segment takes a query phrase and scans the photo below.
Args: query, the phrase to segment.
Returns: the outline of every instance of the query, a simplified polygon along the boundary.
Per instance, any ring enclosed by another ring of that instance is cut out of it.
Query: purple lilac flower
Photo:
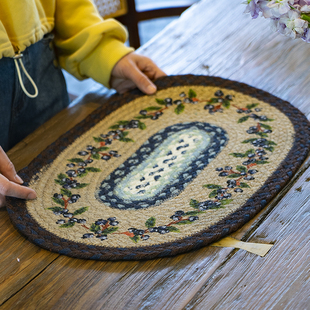
[[[247,0],[247,6],[244,13],[250,13],[253,19],[256,19],[259,15],[259,14],[261,11],[263,15],[266,19],[267,18],[271,17],[270,10],[271,9],[267,6],[268,2],[267,0]]]

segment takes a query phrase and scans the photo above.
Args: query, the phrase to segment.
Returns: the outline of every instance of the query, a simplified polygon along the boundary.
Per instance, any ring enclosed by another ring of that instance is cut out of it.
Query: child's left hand
[[[146,94],[150,95],[156,92],[156,87],[151,80],[154,80],[162,76],[166,76],[166,74],[160,69],[157,66],[152,60],[147,57],[137,54],[133,52],[128,54],[118,61],[114,67],[112,71],[110,83],[111,87],[121,94],[133,88],[137,87]]]

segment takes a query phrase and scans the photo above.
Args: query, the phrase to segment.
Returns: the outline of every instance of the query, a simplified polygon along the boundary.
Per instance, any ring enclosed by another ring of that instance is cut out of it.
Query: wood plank
[[[309,260],[310,254],[309,238],[310,232],[310,167],[306,172],[291,189],[288,193],[248,240],[252,242],[274,243],[275,244],[268,254],[264,258],[252,255],[243,251],[239,251],[218,270],[214,274],[211,281],[205,283],[201,290],[187,306],[186,309],[226,309],[230,308],[237,309],[309,309],[310,301],[310,287],[309,274],[310,264]]]

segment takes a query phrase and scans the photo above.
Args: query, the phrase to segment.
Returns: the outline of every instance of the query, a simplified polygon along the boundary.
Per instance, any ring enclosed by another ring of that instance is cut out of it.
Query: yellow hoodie
[[[103,20],[96,9],[91,0],[0,0],[0,58],[5,57],[13,57],[17,51],[22,51],[32,44],[42,39],[45,33],[53,32],[55,36],[54,42],[59,63],[64,69],[79,79],[82,79],[90,77],[108,87],[111,72],[115,64],[124,56],[133,50],[123,45],[127,37],[127,33],[124,27],[116,21],[112,19]]]

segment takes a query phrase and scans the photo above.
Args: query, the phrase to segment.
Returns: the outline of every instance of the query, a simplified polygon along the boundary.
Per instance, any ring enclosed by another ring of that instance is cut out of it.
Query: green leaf
[[[62,173],[59,173],[61,174],[57,174],[59,175],[57,176],[59,180],[61,180],[68,177],[66,176],[68,175],[66,175]]]
[[[102,171],[98,168],[92,167],[89,167],[85,168],[86,171],[91,172],[100,172]]]
[[[250,187],[247,183],[241,182],[240,181],[240,186],[238,187],[243,188],[250,188]]]
[[[69,162],[76,163],[84,162],[84,160],[80,158],[71,158],[73,159],[68,159]]]
[[[247,170],[247,168],[245,166],[237,165],[236,169],[241,172],[246,172]]]
[[[65,206],[65,203],[63,199],[59,199],[59,198],[52,197],[53,201],[56,203],[62,205],[60,206]]]
[[[222,104],[224,108],[228,108],[226,109],[230,108],[230,101],[225,99],[224,99]]]
[[[188,220],[183,220],[179,222],[174,225],[182,225],[190,224],[194,223]]]
[[[250,143],[257,140],[257,138],[250,138],[252,139],[247,139],[242,142],[243,143]]]
[[[231,153],[228,155],[232,155],[234,157],[241,158],[246,157],[246,155],[242,153]]]
[[[76,176],[80,178],[81,178],[86,176],[87,174],[87,172],[83,172],[85,173],[81,173]]]
[[[58,227],[62,228],[70,228],[74,226],[75,224],[75,222],[70,222],[63,224]]]
[[[270,119],[268,118],[265,120],[259,120],[264,122],[269,121],[274,121],[274,119]]]
[[[123,131],[121,135],[119,136],[123,137],[126,137],[129,133],[129,131]]]
[[[90,207],[83,207],[81,208],[80,208],[75,211],[74,211],[73,215],[75,216],[83,213],[89,210],[87,209]]]
[[[171,232],[175,232],[178,233],[181,231],[179,229],[173,226],[167,226],[167,228],[165,228]]]
[[[61,194],[66,195],[64,196],[71,197],[72,196],[72,192],[66,189],[61,188],[63,189],[61,189]]]
[[[209,189],[217,189],[222,188],[222,186],[213,184],[207,184],[202,186],[205,187]]]
[[[190,216],[194,216],[201,213],[200,211],[189,211],[187,212],[183,215]]]
[[[155,227],[156,222],[156,218],[154,217],[149,218],[145,223],[145,225],[148,229],[149,228]]]
[[[259,135],[261,137],[268,137],[268,134],[266,133],[261,132],[257,132],[256,135]]]
[[[104,142],[105,140],[103,138],[99,137],[93,137],[94,141],[99,143],[100,142]]]
[[[59,184],[60,185],[64,185],[66,182],[63,181],[58,179],[54,179],[55,183]]]
[[[113,125],[108,128],[114,130],[115,130],[119,129],[119,125],[115,124],[117,125]]]
[[[96,225],[95,223],[92,223],[90,229],[90,231],[94,232],[94,233],[100,230],[101,230],[101,229],[100,225]]]
[[[138,128],[142,130],[145,130],[146,128],[146,127],[145,123],[139,121]]]
[[[47,209],[52,211],[55,212],[60,212],[64,209],[60,207],[50,207],[52,208],[47,208]]]
[[[191,89],[189,89],[188,96],[190,99],[198,97],[197,96],[197,95],[195,91]]]
[[[266,144],[270,146],[271,145],[277,145],[275,142],[271,141],[267,141]]]
[[[213,197],[217,196],[217,190],[213,190],[209,195],[209,198],[215,198]]]
[[[271,152],[275,151],[274,150],[274,147],[271,146],[266,148],[265,149]]]
[[[184,104],[181,104],[177,105],[177,106],[174,111],[177,115],[181,114],[184,110],[185,108]]]
[[[91,157],[93,159],[99,160],[100,158],[100,156],[97,152],[96,154],[92,154]]]
[[[192,199],[190,201],[190,206],[195,209],[198,209],[199,205],[199,201]]]
[[[163,108],[161,107],[156,106],[153,106],[149,107],[143,110],[150,111],[157,111]]]
[[[248,109],[252,109],[260,104],[256,103],[253,103],[255,104],[249,104],[245,107]]]
[[[116,123],[119,125],[120,125],[124,126],[129,124],[129,121],[125,120],[123,120]]]
[[[272,127],[268,125],[260,123],[258,124],[263,128],[270,130],[272,130]]]
[[[241,117],[238,121],[238,123],[242,123],[248,120],[249,118],[249,116],[243,116],[245,117]]]
[[[267,161],[259,160],[255,162],[258,166],[259,165],[270,163]]]
[[[120,139],[119,140],[119,141],[127,143],[129,142],[133,142],[135,141],[129,138],[122,138]]]
[[[218,103],[218,98],[211,98],[210,103],[207,104]]]
[[[229,178],[236,178],[240,177],[240,174],[234,173],[227,176]]]
[[[89,185],[89,183],[81,183],[74,188],[76,189],[80,189],[85,187]]]
[[[166,105],[166,103],[163,99],[159,99],[157,98],[155,99],[158,104],[162,105]]]
[[[139,239],[140,240],[139,236],[135,235],[134,237],[130,237],[130,238],[134,243],[138,243]]]
[[[120,228],[118,227],[109,227],[105,229],[105,231],[104,229],[102,233],[105,234],[110,234],[115,232]]]
[[[228,204],[232,202],[234,200],[232,199],[226,199],[221,201],[221,206],[227,205]]]

